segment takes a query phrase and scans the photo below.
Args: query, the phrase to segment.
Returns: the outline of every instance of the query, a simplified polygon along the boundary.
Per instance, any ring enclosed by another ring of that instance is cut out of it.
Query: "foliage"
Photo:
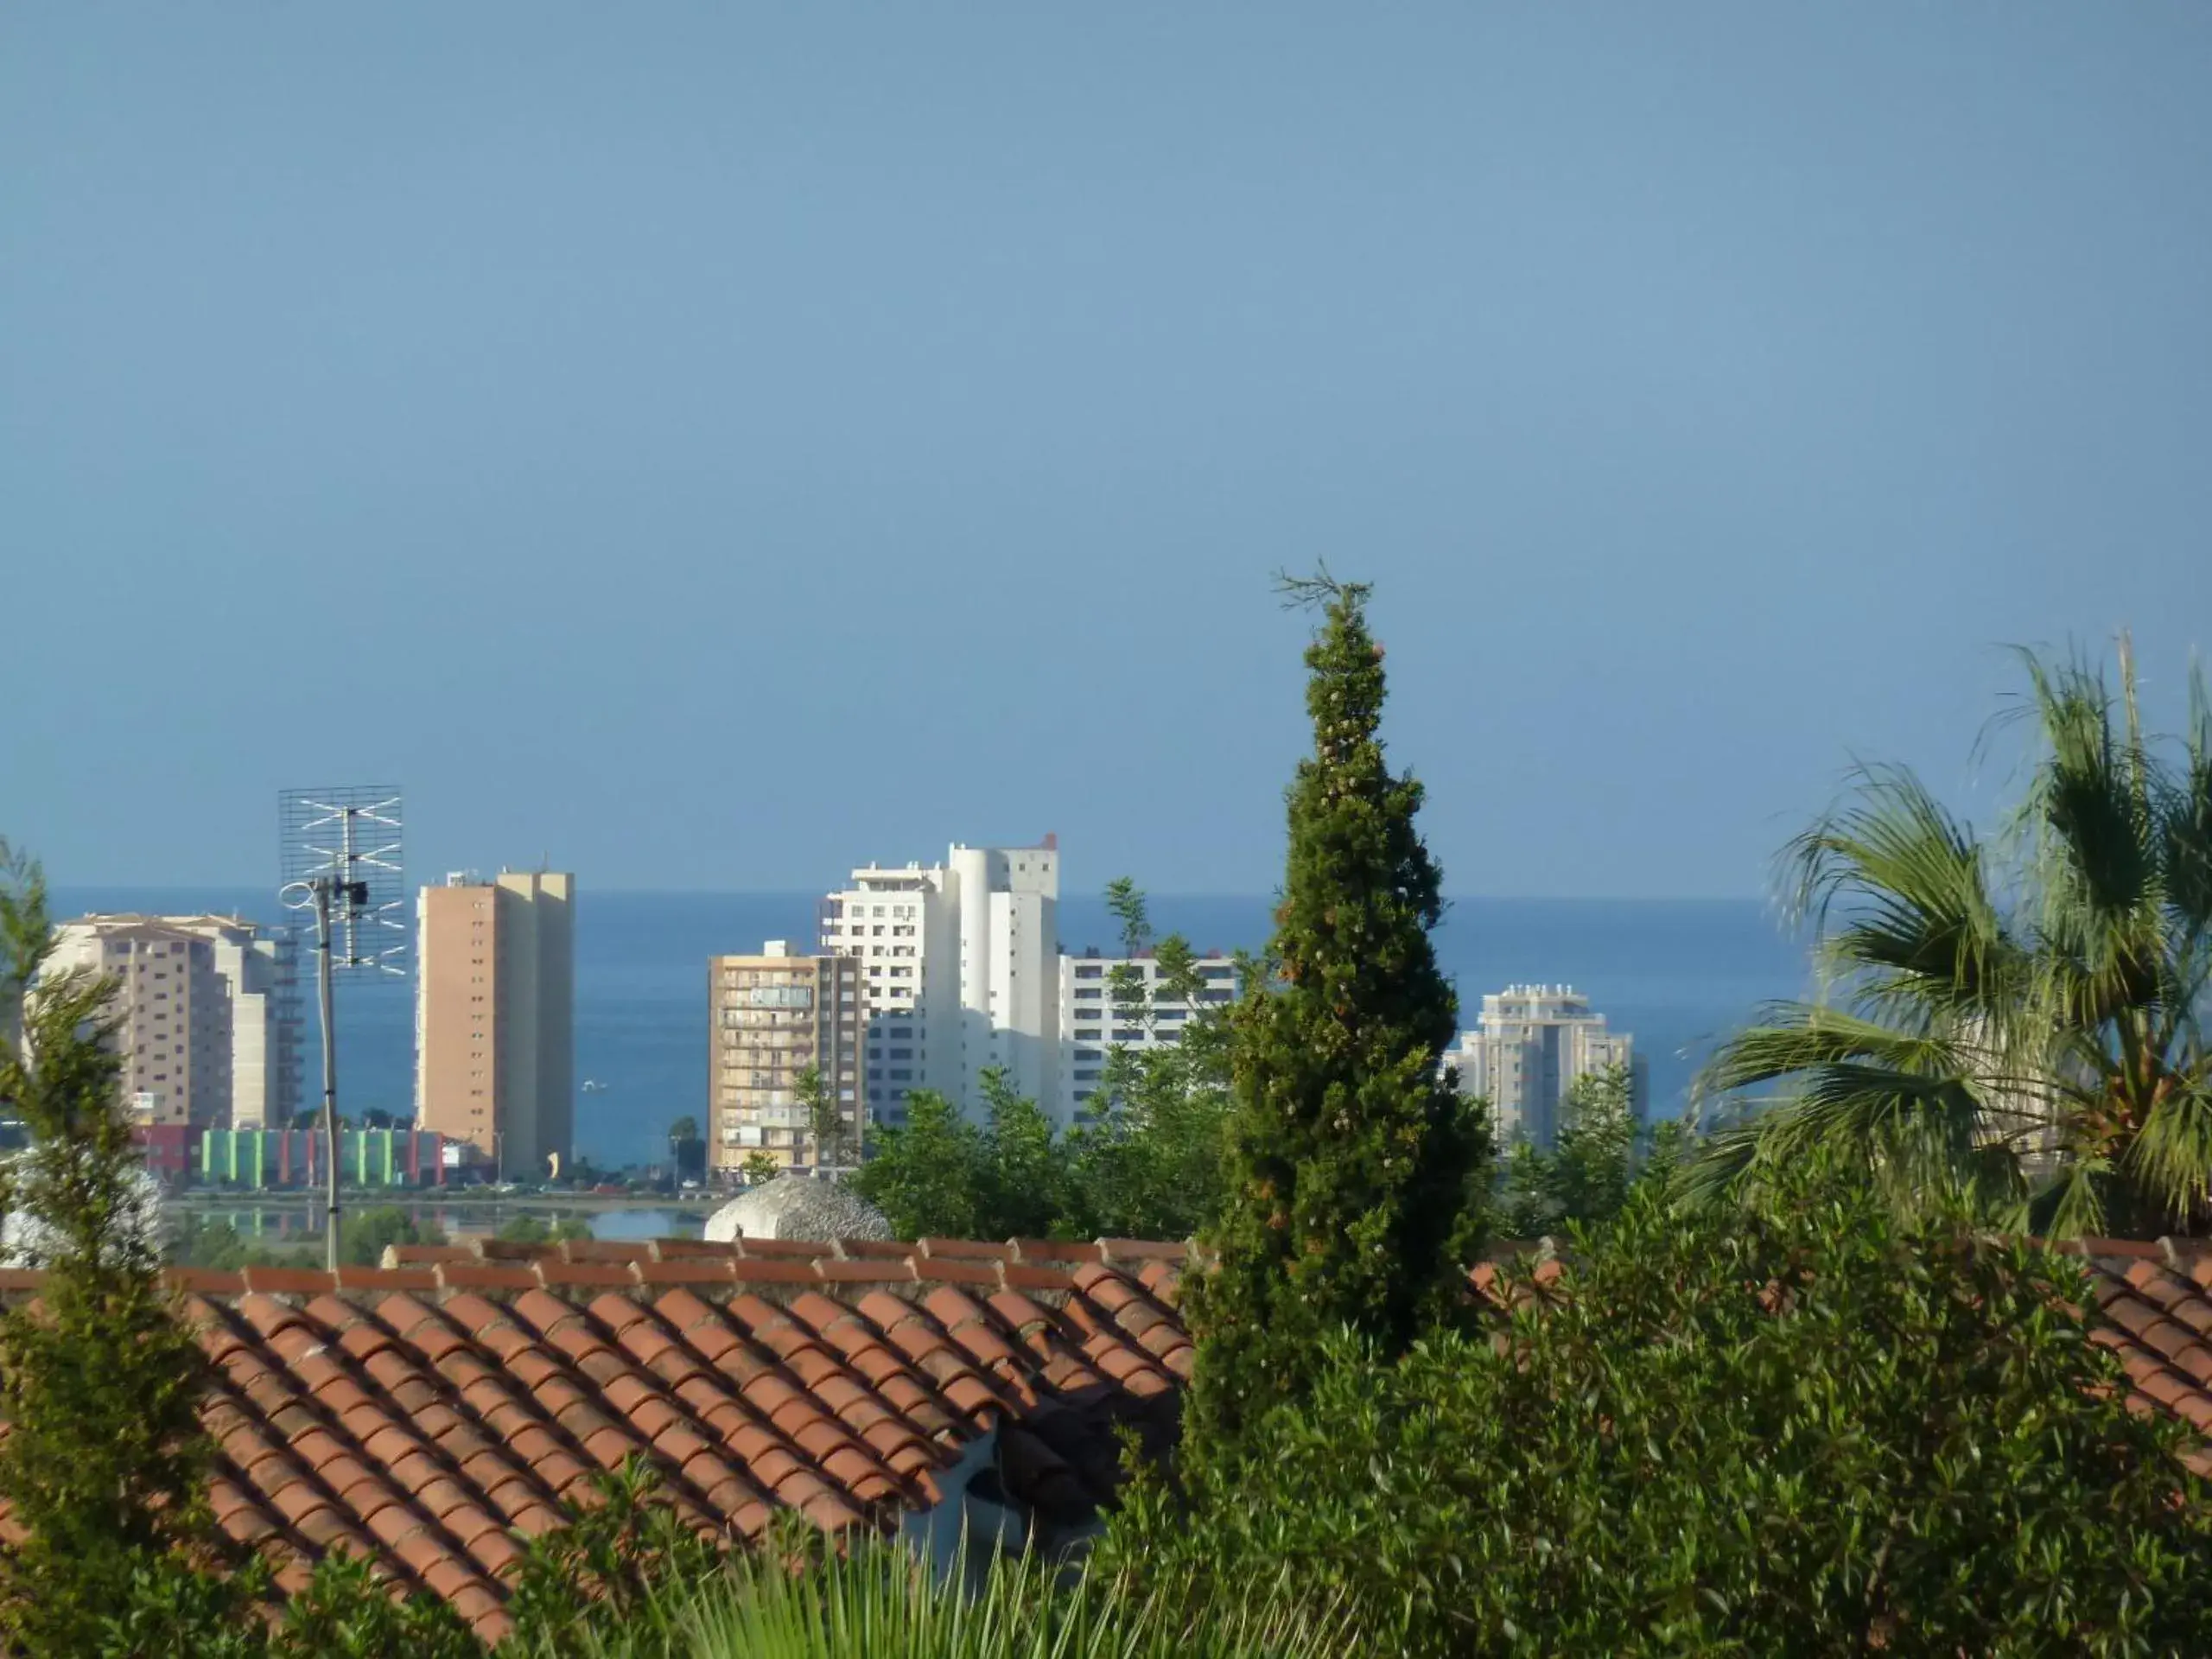
[[[935,1091],[918,1090],[910,1096],[906,1124],[877,1129],[871,1157],[851,1179],[855,1191],[882,1210],[900,1236],[1191,1236],[1218,1211],[1223,1194],[1228,1109],[1228,1026],[1223,1012],[1200,1001],[1207,985],[1189,944],[1177,934],[1154,940],[1143,893],[1126,877],[1108,887],[1108,906],[1122,920],[1124,956],[1153,951],[1154,979],[1117,963],[1106,987],[1114,1000],[1114,1030],[1157,1030],[1157,1005],[1173,1001],[1198,1011],[1179,1024],[1179,1040],[1143,1049],[1109,1045],[1101,1082],[1064,1135],[1040,1106],[1014,1091],[1001,1071],[985,1071],[977,1122]],[[1240,959],[1239,972],[1256,977],[1256,965]]]
[[[567,1655],[591,1637],[623,1632],[630,1652],[666,1653],[666,1589],[715,1573],[722,1554],[713,1541],[691,1529],[660,1491],[652,1465],[634,1456],[616,1471],[594,1476],[590,1500],[568,1524],[530,1541],[516,1574],[510,1609],[516,1621],[512,1643],[518,1650]]]
[[[1224,1011],[1200,1001],[1207,987],[1191,945],[1178,933],[1154,939],[1144,896],[1128,878],[1119,878],[1107,888],[1108,908],[1122,922],[1122,951],[1127,957],[1151,949],[1154,971],[1149,991],[1142,975],[1117,963],[1106,988],[1113,1001],[1113,1031],[1137,1029],[1160,1036],[1159,1006],[1172,1001],[1197,1011],[1179,1024],[1175,1041],[1144,1048],[1115,1045],[1107,1049],[1098,1087],[1065,1141],[1074,1211],[1067,1230],[1129,1236],[1187,1238],[1213,1222],[1224,1196],[1229,1103],[1229,1033]],[[1261,976],[1256,964],[1241,958],[1236,966],[1248,984]]]
[[[285,1603],[283,1621],[267,1646],[270,1659],[384,1659],[403,1654],[409,1659],[480,1659],[485,1648],[466,1623],[443,1599],[422,1592],[397,1598],[368,1561],[334,1553],[320,1560],[308,1585]]]
[[[1297,1395],[1310,1381],[1325,1335],[1347,1324],[1394,1357],[1462,1298],[1489,1177],[1488,1141],[1478,1112],[1439,1077],[1440,1057],[1456,1031],[1456,998],[1435,963],[1430,933],[1441,917],[1440,874],[1414,828],[1421,785],[1387,768],[1379,733],[1385,690],[1382,649],[1367,629],[1365,588],[1323,576],[1285,586],[1294,601],[1322,606],[1325,620],[1306,653],[1315,753],[1300,763],[1288,797],[1289,858],[1270,957],[1277,983],[1249,986],[1231,1021],[1232,1112],[1227,1205],[1213,1232],[1220,1265],[1190,1287],[1189,1316],[1199,1344],[1192,1408],[1204,1433],[1228,1431],[1272,1401]]]
[[[748,1154],[741,1166],[741,1173],[747,1185],[760,1185],[774,1179],[782,1171],[783,1166],[773,1155],[764,1151],[755,1151]]]
[[[291,1234],[282,1245],[270,1246],[251,1242],[226,1218],[204,1217],[188,1212],[179,1218],[176,1234],[163,1253],[169,1264],[232,1271],[251,1266],[308,1266],[319,1268],[323,1264],[322,1236],[320,1232]]]
[[[0,849],[0,1000],[16,1008],[0,1059],[0,1092],[26,1124],[33,1143],[8,1166],[0,1209],[27,1211],[41,1223],[31,1264],[47,1270],[39,1300],[0,1315],[0,1413],[10,1427],[0,1447],[0,1489],[25,1537],[0,1555],[0,1634],[13,1650],[68,1654],[92,1647],[103,1617],[120,1604],[143,1563],[175,1554],[206,1554],[217,1544],[200,1484],[210,1452],[196,1414],[206,1363],[195,1341],[173,1314],[143,1203],[140,1160],[119,1097],[111,981],[82,970],[40,975],[52,946],[42,874],[35,864]]]
[[[1186,1438],[1175,1486],[1147,1476],[1115,1522],[1107,1555],[1130,1571],[1224,1584],[1278,1575],[1357,1610],[1363,1651],[1545,1655],[2196,1653],[2212,1650],[2207,1489],[2178,1460],[2187,1433],[2169,1418],[2131,1414],[2118,1361],[2090,1339],[2082,1309],[2094,1306],[2076,1262],[2029,1241],[1996,1241],[1947,1221],[1907,1227],[1861,1184],[1818,1171],[1778,1174],[1771,1209],[1672,1211],[1647,1180],[1609,1228],[1576,1230],[1564,1278],[1550,1293],[1510,1269],[1500,1287],[1517,1305],[1491,1332],[1439,1334],[1392,1363],[1348,1336],[1336,1339],[1310,1399],[1269,1413],[1236,1448]]]
[[[995,1557],[970,1573],[964,1561],[936,1579],[895,1542],[863,1535],[842,1553],[810,1549],[804,1570],[790,1571],[786,1549],[733,1554],[721,1570],[677,1586],[664,1612],[641,1632],[619,1627],[568,1648],[537,1649],[603,1659],[1306,1659],[1346,1651],[1338,1624],[1295,1605],[1282,1590],[1217,1586],[1201,1607],[1184,1597],[1092,1573],[1059,1572],[1035,1557]],[[973,1578],[972,1594],[957,1587]]]
[[[1548,1153],[1525,1142],[1515,1147],[1504,1167],[1500,1226],[1506,1236],[1528,1240],[1552,1233],[1572,1222],[1598,1223],[1616,1216],[1625,1204],[1636,1166],[1637,1132],[1634,1115],[1632,1071],[1626,1065],[1616,1065],[1576,1078],[1570,1087],[1556,1147]]]
[[[835,1091],[817,1066],[801,1068],[794,1080],[794,1094],[806,1114],[817,1167],[836,1168],[848,1161],[847,1147],[849,1128]]]
[[[1694,1179],[1704,1194],[1758,1187],[1817,1147],[1841,1151],[1906,1209],[1968,1198],[1999,1224],[2066,1236],[2212,1228],[2212,1067],[2203,1043],[2212,978],[2212,704],[2197,678],[2186,736],[2177,746],[2145,738],[2124,641],[2119,696],[2085,663],[2053,664],[2024,652],[2037,750],[2011,834],[1986,841],[1949,812],[1904,767],[1861,767],[1848,799],[1788,849],[1796,910],[1819,925],[1815,962],[1829,988],[1821,1001],[1781,1005],[1723,1048],[1704,1081],[1710,1096],[1782,1088],[1780,1104],[1719,1131]]]
[[[444,1244],[445,1234],[434,1224],[418,1224],[404,1209],[391,1205],[355,1211],[340,1217],[340,1262],[359,1266],[380,1265],[385,1247],[395,1244]]]
[[[588,1239],[593,1236],[590,1223],[586,1218],[573,1217],[558,1217],[550,1222],[536,1215],[525,1213],[509,1219],[498,1229],[494,1236],[504,1242],[532,1244],[558,1243],[566,1241]]]
[[[896,1236],[910,1239],[930,1236],[967,1238],[989,1236],[983,1211],[982,1172],[984,1157],[980,1132],[947,1096],[933,1090],[916,1089],[908,1096],[906,1121],[903,1126],[884,1126],[877,1130],[875,1154],[849,1178],[849,1189],[883,1212]]]
[[[1083,1216],[1070,1182],[1065,1152],[1049,1118],[1036,1103],[1014,1092],[1001,1069],[988,1068],[982,1074],[984,1122],[971,1123],[948,1098],[935,1091],[918,1090],[909,1095],[907,1124],[880,1130],[876,1154],[849,1178],[852,1191],[881,1210],[899,1236],[999,1237],[1065,1236],[1081,1227]]]

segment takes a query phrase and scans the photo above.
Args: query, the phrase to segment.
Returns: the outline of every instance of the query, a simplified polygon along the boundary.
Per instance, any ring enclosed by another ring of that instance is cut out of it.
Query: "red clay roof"
[[[1185,1245],[1109,1239],[1090,1243],[571,1243],[557,1246],[396,1247],[384,1268],[173,1270],[217,1371],[204,1416],[220,1451],[211,1500],[226,1532],[267,1554],[289,1586],[329,1548],[373,1554],[405,1586],[439,1593],[494,1642],[508,1629],[506,1574],[524,1537],[553,1527],[590,1475],[641,1452],[658,1466],[676,1502],[697,1524],[751,1536],[785,1507],[828,1529],[894,1526],[902,1513],[938,1503],[936,1477],[994,1426],[1007,1488],[1041,1517],[1078,1519],[1111,1493],[1117,1471],[1116,1425],[1165,1431],[1193,1351],[1174,1306]],[[2065,1248],[2086,1257],[2102,1319],[2096,1338],[2120,1354],[2138,1410],[2164,1410],[2212,1434],[2212,1244],[2093,1241]],[[35,1291],[40,1274],[5,1271],[0,1294]],[[1486,1292],[1497,1270],[1486,1264],[1472,1278]],[[2191,1466],[2212,1475],[2212,1454],[2197,1452]]]
[[[2161,1410],[2180,1418],[2201,1433],[2212,1433],[2212,1241],[2163,1239],[2153,1243],[2097,1240],[2066,1247],[2087,1256],[2101,1319],[2092,1338],[2118,1352],[2132,1385],[2127,1403],[2139,1411]],[[2201,1445],[2184,1458],[2195,1472],[2212,1478],[2212,1452]]]
[[[552,1528],[590,1475],[641,1452],[658,1465],[675,1501],[698,1525],[753,1535],[784,1506],[828,1529],[894,1526],[902,1513],[938,1502],[935,1477],[992,1427],[1005,1485],[1041,1516],[1078,1519],[1112,1492],[1120,1422],[1164,1431],[1192,1352],[1173,1305],[1184,1245],[1139,1243],[708,1243],[673,1241],[546,1247],[396,1247],[382,1268],[174,1270],[217,1375],[203,1415],[220,1452],[210,1497],[224,1530],[268,1555],[289,1586],[329,1548],[378,1556],[403,1583],[446,1598],[490,1641],[501,1637],[517,1540]],[[39,1274],[4,1273],[0,1291],[34,1291]]]

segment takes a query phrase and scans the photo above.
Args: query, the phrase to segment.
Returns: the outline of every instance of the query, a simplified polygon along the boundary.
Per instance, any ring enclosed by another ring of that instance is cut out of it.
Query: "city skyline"
[[[1910,762],[1972,810],[1972,741],[2018,681],[2003,645],[2136,639],[2153,727],[2171,730],[2211,600],[2211,214],[2195,160],[2212,149],[2212,15],[2200,6],[1927,8],[1883,22],[1746,5],[1268,10],[969,10],[847,28],[828,14],[730,10],[647,29],[590,8],[487,1],[458,14],[407,3],[337,14],[45,7],[15,18],[0,77],[12,235],[33,257],[0,266],[10,340],[0,397],[0,555],[16,668],[0,732],[0,826],[67,885],[258,881],[269,799],[342,731],[350,774],[405,779],[418,869],[536,844],[606,889],[796,891],[824,880],[815,849],[1060,830],[1123,866],[1065,872],[1072,890],[1128,872],[1155,892],[1264,893],[1281,869],[1282,788],[1307,740],[1298,702],[1304,630],[1269,592],[1278,567],[1370,579],[1391,671],[1390,753],[1430,787],[1423,827],[1454,892],[1547,896],[1758,895],[1774,849],[1831,799],[1853,754]]]

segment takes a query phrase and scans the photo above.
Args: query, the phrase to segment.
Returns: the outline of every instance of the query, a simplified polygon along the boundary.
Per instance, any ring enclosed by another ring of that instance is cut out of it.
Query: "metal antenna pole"
[[[326,1203],[326,1263],[334,1271],[340,1259],[342,1154],[337,1096],[334,982],[338,976],[405,978],[405,946],[390,935],[404,936],[399,791],[391,786],[285,791],[278,798],[284,883],[278,894],[287,908],[315,912],[319,1002],[323,1036],[323,1102],[321,1128],[329,1155]],[[368,845],[361,840],[366,826],[372,826]]]
[[[329,1154],[326,1217],[326,1267],[334,1272],[340,1264],[340,1159],[336,1107],[336,1065],[332,967],[332,891],[335,878],[318,878],[313,884],[317,924],[319,1010],[322,1035],[323,1127]]]

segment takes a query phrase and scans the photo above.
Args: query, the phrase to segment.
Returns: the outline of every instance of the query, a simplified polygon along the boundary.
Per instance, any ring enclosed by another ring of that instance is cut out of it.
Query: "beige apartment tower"
[[[709,959],[710,1090],[708,1125],[709,1170],[727,1181],[755,1154],[766,1153],[784,1167],[811,1166],[815,1156],[810,1111],[797,1091],[799,1073],[814,1067],[837,1103],[845,1126],[840,1162],[847,1166],[860,1160],[868,1116],[859,1047],[866,1013],[861,962],[849,956],[795,956],[783,941],[770,941],[758,956],[722,956]]]
[[[123,1097],[140,1123],[257,1129],[288,1126],[298,1106],[299,1022],[294,1001],[296,956],[292,938],[238,918],[213,915],[161,916],[126,913],[90,915],[60,925],[44,971],[55,975],[79,968],[113,976]]]
[[[574,876],[568,874],[504,872],[488,883],[465,874],[448,876],[446,886],[423,888],[418,903],[416,1107],[418,1127],[471,1145],[506,1179],[540,1180],[570,1164],[574,1104]]]

